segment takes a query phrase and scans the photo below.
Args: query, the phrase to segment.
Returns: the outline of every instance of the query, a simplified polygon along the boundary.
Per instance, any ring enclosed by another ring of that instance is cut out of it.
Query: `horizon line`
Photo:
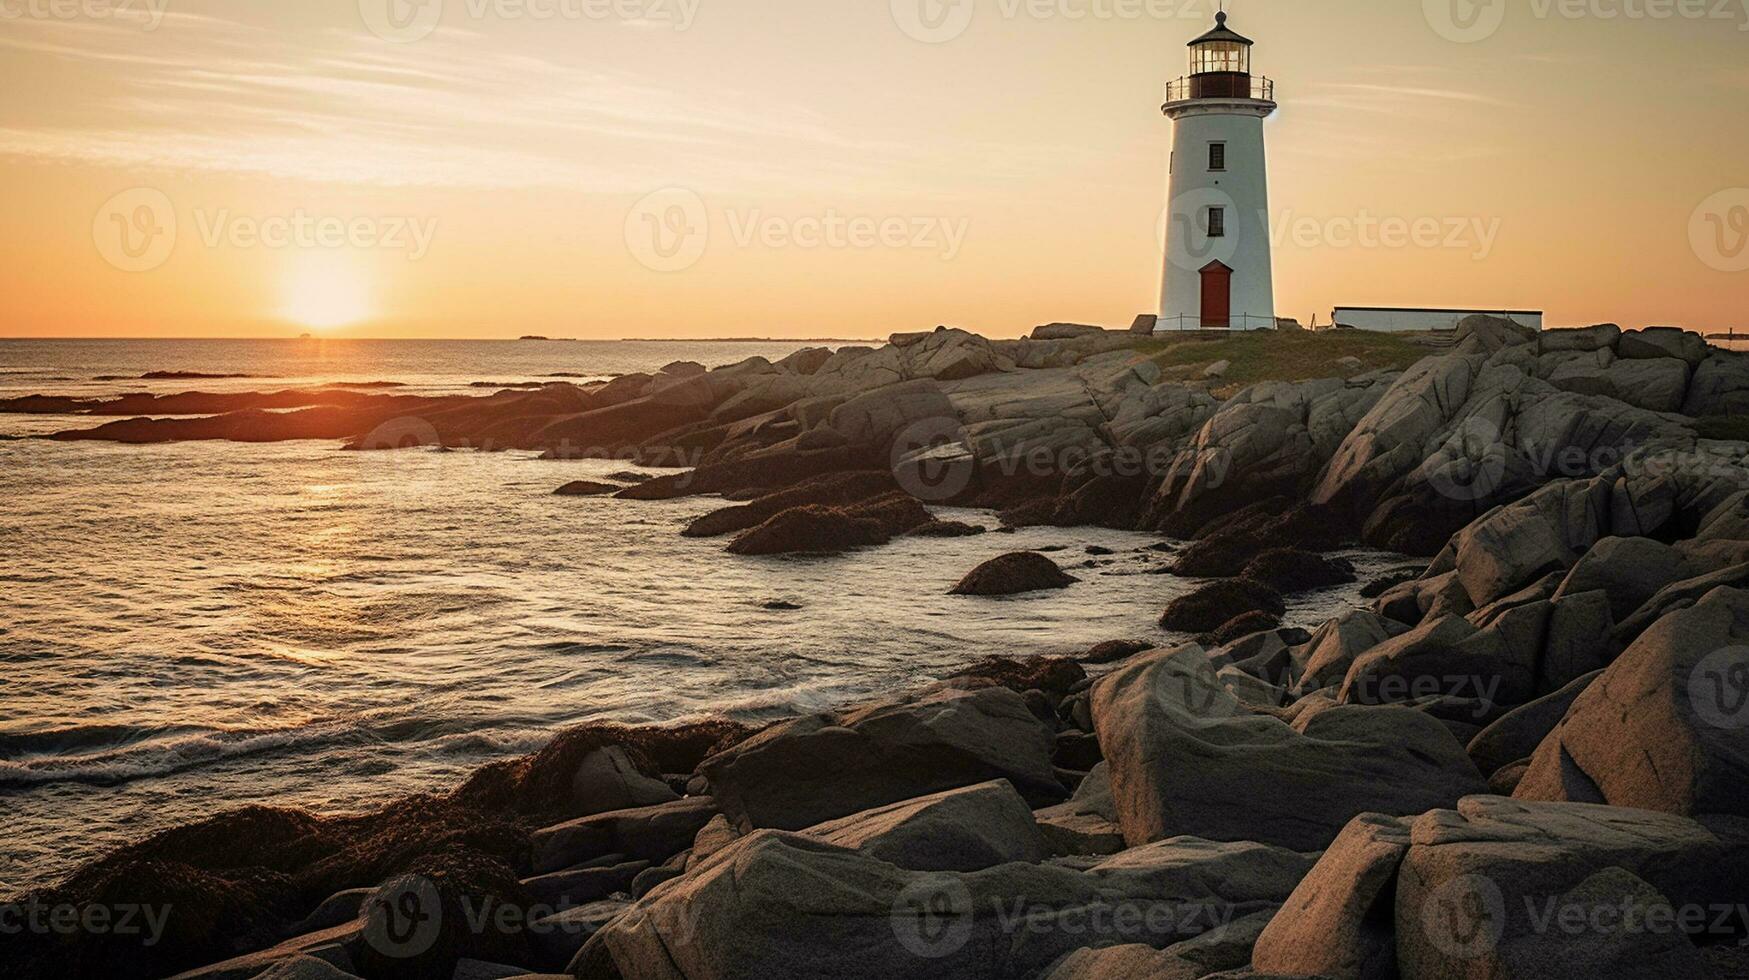
[[[533,337],[384,337],[350,336],[333,337],[316,335],[304,336],[149,336],[127,335],[37,336],[0,336],[0,342],[63,341],[295,341],[444,342],[562,343],[840,343],[848,344],[885,343],[891,338],[753,337],[625,337],[615,338]]]

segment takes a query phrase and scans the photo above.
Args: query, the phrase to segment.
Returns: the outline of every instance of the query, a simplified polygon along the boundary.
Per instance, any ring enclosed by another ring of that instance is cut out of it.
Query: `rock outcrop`
[[[1686,815],[1727,814],[1749,817],[1749,592],[1720,587],[1690,608],[1669,614],[1651,627],[1611,666],[1579,695],[1554,731],[1540,745],[1513,796],[1520,799],[1592,802]]]
[[[894,702],[871,705],[838,715],[817,715],[779,724],[702,763],[701,769],[724,812],[743,831],[764,827],[799,830],[876,807],[994,779],[1005,779],[1034,806],[1058,802],[1067,795],[1052,769],[1053,731],[1034,716],[1022,696],[999,686],[975,690],[939,689]]]
[[[1213,632],[1233,620],[1248,613],[1259,612],[1278,617],[1287,610],[1280,596],[1272,587],[1244,579],[1231,579],[1212,583],[1169,602],[1159,622],[1163,629],[1196,633]]]
[[[885,543],[895,537],[935,522],[933,515],[915,499],[900,491],[840,508],[810,504],[784,510],[736,537],[726,549],[733,554],[748,556],[807,553],[836,553]]]
[[[998,780],[885,806],[814,826],[803,832],[808,836],[858,852],[907,870],[971,872],[1011,862],[1038,863],[1048,856],[1047,844],[1027,804],[1007,781]]]
[[[1035,552],[1018,552],[1001,556],[984,563],[971,571],[951,590],[951,594],[971,596],[1008,596],[1046,590],[1065,589],[1078,580],[1067,574],[1050,558]]]
[[[1624,918],[1624,910],[1655,906],[1734,909],[1749,858],[1749,823],[1729,818],[1705,822],[1645,811],[1565,803],[1527,803],[1480,795],[1406,821],[1363,815],[1345,829],[1258,939],[1252,963],[1259,972],[1296,976],[1362,977],[1699,976],[1695,946],[1673,924],[1647,929],[1653,918]]]
[[[1306,851],[1326,848],[1349,820],[1366,811],[1413,815],[1483,789],[1482,778],[1449,730],[1428,715],[1408,708],[1341,706],[1316,698],[1302,702],[1284,718],[1253,712],[1223,686],[1201,648],[1192,646],[1150,655],[1103,678],[1093,689],[1093,717],[1110,772],[1119,825],[1131,847],[1182,834],[1226,840],[1255,840]]]
[[[1061,957],[1081,947],[1119,943],[1165,947],[1200,935],[1228,921],[1272,908],[1292,890],[1311,864],[1304,856],[1277,848],[1182,839],[1131,851],[1076,869],[1057,865],[1007,864],[972,874],[910,871],[805,836],[760,830],[717,854],[685,878],[661,886],[594,936],[570,967],[576,976],[610,969],[628,980],[661,980],[726,975],[906,977],[922,974],[974,978],[1034,977]]]

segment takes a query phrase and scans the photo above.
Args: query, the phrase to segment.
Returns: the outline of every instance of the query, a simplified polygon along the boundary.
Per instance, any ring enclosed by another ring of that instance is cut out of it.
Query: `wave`
[[[554,734],[551,720],[511,713],[499,715],[411,715],[357,719],[319,719],[298,725],[275,728],[229,729],[196,726],[78,725],[37,732],[0,734],[0,792],[58,783],[115,786],[141,779],[165,776],[227,760],[278,752],[312,754],[338,747],[365,749],[386,745],[423,745],[439,755],[513,755],[537,749]]]
[[[326,726],[259,731],[203,731],[171,737],[138,741],[84,754],[57,754],[23,761],[0,759],[0,790],[35,787],[53,783],[76,783],[111,787],[140,779],[172,774],[218,761],[289,749],[309,749],[351,740],[357,733],[351,726],[330,724]]]
[[[31,755],[57,755],[99,747],[124,744],[163,733],[164,729],[130,725],[76,725],[64,728],[22,733],[0,733],[0,761]]]

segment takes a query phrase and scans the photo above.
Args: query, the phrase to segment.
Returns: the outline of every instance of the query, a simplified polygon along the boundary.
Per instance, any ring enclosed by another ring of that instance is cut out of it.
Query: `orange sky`
[[[948,323],[1006,337],[1056,319],[1123,325],[1156,302],[1169,123],[1158,111],[1162,83],[1186,70],[1184,43],[1212,21],[1211,2],[1176,0],[424,0],[0,0],[0,336],[266,336],[868,337]],[[1281,111],[1268,124],[1278,313],[1307,321],[1340,304],[1547,309],[1550,324],[1749,326],[1749,0],[1424,0],[1236,0],[1231,25],[1257,40],[1254,69],[1277,80]]]

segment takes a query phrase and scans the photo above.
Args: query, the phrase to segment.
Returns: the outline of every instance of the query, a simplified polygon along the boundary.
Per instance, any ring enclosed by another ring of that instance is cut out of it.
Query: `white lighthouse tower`
[[[1214,29],[1190,42],[1190,74],[1168,84],[1163,111],[1174,123],[1166,233],[1166,261],[1158,331],[1209,329],[1274,329],[1275,315],[1263,120],[1276,110],[1272,80],[1251,75],[1250,55],[1253,42],[1228,28],[1222,11]]]

